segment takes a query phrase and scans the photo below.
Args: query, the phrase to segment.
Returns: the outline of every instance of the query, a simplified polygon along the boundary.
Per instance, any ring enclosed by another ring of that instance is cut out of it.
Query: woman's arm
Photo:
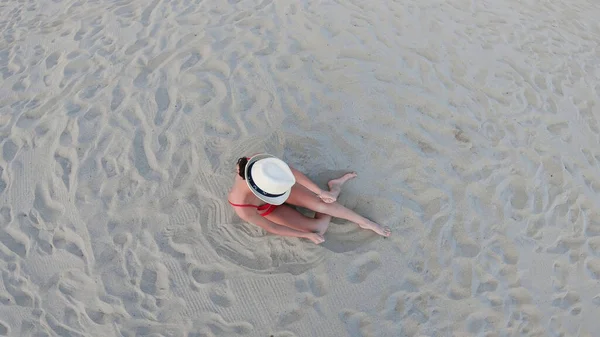
[[[301,172],[290,166],[290,168],[296,180],[296,182],[304,186],[311,191],[317,195],[321,195],[323,191],[313,182],[305,175]]]
[[[335,202],[337,198],[337,194],[333,195],[330,191],[326,191],[322,190],[304,174],[290,166],[290,168],[296,180],[296,182],[305,187],[318,196],[322,201],[326,203],[330,203]]]

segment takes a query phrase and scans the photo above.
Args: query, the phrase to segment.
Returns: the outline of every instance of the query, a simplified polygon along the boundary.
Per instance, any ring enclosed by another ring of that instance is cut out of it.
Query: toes
[[[387,227],[380,227],[380,230],[376,232],[382,236],[389,237],[391,234],[391,230],[390,228],[386,226]]]

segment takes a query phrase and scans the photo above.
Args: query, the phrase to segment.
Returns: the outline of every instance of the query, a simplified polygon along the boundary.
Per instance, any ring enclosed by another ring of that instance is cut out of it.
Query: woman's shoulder
[[[251,193],[245,182],[241,178],[234,183],[234,184],[228,195],[230,202],[235,203],[243,204],[248,203],[252,203],[256,197]]]

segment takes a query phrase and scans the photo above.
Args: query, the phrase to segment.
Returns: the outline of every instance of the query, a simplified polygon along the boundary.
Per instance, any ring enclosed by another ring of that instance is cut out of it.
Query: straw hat
[[[250,158],[247,163],[245,169],[245,175],[247,184],[251,191],[259,198],[267,203],[274,205],[281,205],[286,201],[296,180],[289,166],[283,161],[269,154],[257,154]]]

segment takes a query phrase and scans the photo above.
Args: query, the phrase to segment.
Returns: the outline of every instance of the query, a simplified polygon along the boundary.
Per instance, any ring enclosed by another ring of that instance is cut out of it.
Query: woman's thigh
[[[320,224],[318,219],[310,218],[304,215],[292,207],[284,204],[279,206],[271,213],[264,217],[267,219],[275,223],[298,230],[308,232],[313,232],[319,230],[319,224]]]

